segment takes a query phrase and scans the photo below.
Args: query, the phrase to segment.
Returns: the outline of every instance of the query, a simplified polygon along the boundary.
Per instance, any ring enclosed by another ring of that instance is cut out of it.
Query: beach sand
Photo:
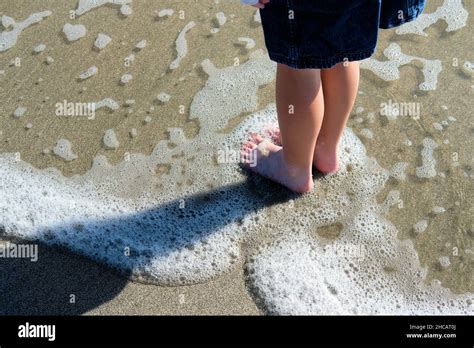
[[[236,269],[225,275],[207,283],[190,286],[172,287],[165,287],[129,281],[127,277],[87,258],[75,255],[65,250],[39,245],[38,250],[41,256],[36,263],[23,259],[0,259],[0,272],[3,276],[0,288],[2,295],[0,302],[0,315],[206,315],[257,315],[261,314],[245,287],[242,269]]]
[[[260,25],[254,18],[255,10],[236,1],[161,0],[137,0],[132,4],[133,14],[125,18],[117,6],[104,6],[73,20],[69,18],[69,11],[77,6],[77,0],[25,0],[0,3],[0,14],[9,15],[19,21],[36,12],[50,10],[54,15],[22,33],[17,44],[0,56],[0,152],[18,154],[23,161],[40,170],[55,168],[66,178],[88,174],[94,160],[103,155],[111,166],[120,165],[131,154],[150,155],[161,140],[169,141],[169,128],[180,128],[187,140],[203,136],[202,123],[205,117],[191,118],[190,107],[210,79],[201,63],[208,58],[217,68],[235,67],[251,59],[251,53],[265,48]],[[440,20],[426,29],[427,37],[413,34],[399,35],[393,30],[381,32],[375,59],[385,61],[384,50],[395,42],[405,54],[432,61],[439,60],[443,68],[437,78],[437,87],[429,92],[418,88],[424,80],[420,58],[399,68],[400,76],[393,81],[386,81],[367,69],[363,69],[359,97],[348,125],[367,150],[367,155],[387,170],[406,164],[403,180],[392,174],[375,197],[380,206],[392,191],[397,191],[401,200],[383,216],[395,227],[398,239],[412,242],[421,266],[427,268],[426,283],[436,279],[454,294],[468,295],[474,292],[474,223],[473,160],[472,95],[474,88],[472,80],[461,68],[464,62],[474,60],[472,37],[473,19],[470,15],[464,27],[448,33],[446,21]],[[264,224],[256,224],[255,233],[232,266],[212,278],[193,285],[167,286],[141,283],[130,279],[130,274],[118,274],[107,266],[64,249],[39,244],[40,261],[0,259],[0,314],[83,314],[87,315],[122,314],[171,314],[175,315],[214,314],[262,314],[267,311],[260,305],[246,277],[248,254],[257,253],[258,246],[272,243],[280,223],[287,228],[281,235],[293,233],[298,223],[283,222],[280,207],[286,203],[277,202],[275,210],[269,205],[263,209]],[[55,118],[55,104],[64,100],[93,102],[111,97],[121,105],[115,112],[100,110],[92,122],[81,118]],[[237,110],[215,134],[230,134],[254,112],[264,109],[274,101],[274,87],[272,82],[258,85],[256,103],[245,111]],[[380,115],[381,104],[392,102],[421,103],[420,119],[400,115],[392,119]],[[423,140],[431,138],[439,146],[433,151],[436,160],[434,177],[424,178],[416,173],[425,161]],[[176,57],[176,41],[181,30],[192,20],[196,24],[186,35],[188,50],[178,69],[171,71],[168,66]],[[86,37],[74,43],[68,43],[62,31],[65,22],[85,25],[88,30]],[[168,195],[176,190],[176,199],[193,187],[193,181],[184,174],[176,187],[155,188],[151,194]],[[52,153],[58,139],[68,139],[76,159],[70,162]],[[337,240],[341,230],[330,224],[310,231],[327,242]],[[127,200],[142,189],[136,180],[112,193]],[[100,52],[92,49],[96,36],[103,31],[113,38],[112,43]],[[258,182],[247,191],[278,196],[278,188]],[[107,129],[113,129],[120,143],[116,149],[104,147],[103,137]],[[92,66],[98,66],[99,74],[85,81],[78,81],[78,76]],[[443,4],[443,0],[432,0],[427,6],[426,13],[432,13]],[[172,17],[157,19],[155,10],[174,9]],[[255,47],[247,49],[237,40],[247,36],[255,41]],[[228,20],[212,35],[211,30],[219,27],[216,15],[223,12]],[[165,105],[156,101],[156,95],[167,92],[172,97]],[[164,165],[157,168],[153,180],[164,172],[169,174],[170,166]],[[21,105],[27,108],[25,115],[19,118],[11,116]],[[127,73],[135,78],[125,86],[120,83],[120,77]],[[41,43],[46,44],[46,51],[36,55],[31,51]],[[124,59],[134,53],[136,61],[130,66],[124,65]],[[449,257],[450,266],[446,269],[439,265],[441,257]],[[308,202],[296,203],[295,214],[304,210]],[[148,46],[138,51],[134,46],[144,38]],[[464,1],[465,10],[473,14],[474,3]],[[21,68],[9,64],[17,57],[21,57]],[[18,237],[18,233],[10,231],[10,236],[1,236],[6,240]],[[425,226],[424,233],[415,233],[414,226]],[[130,99],[135,101],[134,106],[124,107],[123,102]],[[44,64],[48,55],[54,58],[53,65]],[[219,183],[221,178],[209,176],[210,183]],[[76,295],[76,304],[68,303],[71,295]],[[193,162],[189,161],[188,171],[193,171]],[[139,136],[129,136],[133,128]],[[174,154],[173,160],[180,159],[181,154]],[[229,87],[236,81],[228,79]]]

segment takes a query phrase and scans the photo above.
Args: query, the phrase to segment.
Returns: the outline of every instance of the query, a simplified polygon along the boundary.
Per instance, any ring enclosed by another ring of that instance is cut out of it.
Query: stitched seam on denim
[[[367,50],[351,52],[345,52],[337,54],[335,54],[328,58],[320,58],[314,57],[310,55],[300,56],[299,59],[316,59],[323,60],[335,58],[339,58],[340,57],[345,58],[349,56],[352,56],[364,53],[370,50],[368,48]]]
[[[343,63],[345,60],[336,58],[324,60],[312,59],[299,60],[295,60],[285,59],[280,56],[274,56],[270,57],[277,61],[300,66],[311,66],[316,65],[324,67],[331,66],[335,65],[339,63]],[[355,61],[359,61],[368,58],[373,55],[373,51],[363,54],[355,56],[351,56],[349,60],[350,62]]]
[[[315,64],[319,67],[316,68],[322,69],[331,67],[335,65],[344,61],[340,56],[336,56],[326,59],[310,58],[294,60],[282,55],[269,52],[270,58],[280,63],[289,65],[298,68],[313,68]],[[375,48],[369,50],[357,53],[349,54],[347,58],[351,61],[358,60],[362,60],[372,56],[375,51]]]
[[[375,47],[373,48],[361,51],[353,52],[339,53],[341,54],[334,55],[328,58],[320,58],[308,56],[301,56],[297,59],[292,58],[279,53],[270,52],[271,55],[277,56],[286,59],[294,61],[312,60],[315,61],[326,61],[334,59],[347,58],[363,54],[366,54],[367,52],[371,52],[375,50]]]

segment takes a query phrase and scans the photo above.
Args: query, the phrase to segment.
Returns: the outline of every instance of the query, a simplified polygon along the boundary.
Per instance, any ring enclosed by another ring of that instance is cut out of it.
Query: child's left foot
[[[312,176],[309,170],[303,170],[290,165],[285,160],[283,156],[283,148],[270,142],[257,134],[252,134],[250,139],[242,145],[241,154],[244,165],[251,170],[260,175],[278,183],[286,187],[295,192],[304,193],[312,191],[313,187],[313,183]]]

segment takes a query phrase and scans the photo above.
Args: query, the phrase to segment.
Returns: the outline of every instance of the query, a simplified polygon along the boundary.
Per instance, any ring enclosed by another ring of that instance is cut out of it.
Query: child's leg
[[[322,91],[320,70],[312,69],[303,69],[299,70],[278,64],[276,94],[278,117],[282,146],[284,146],[285,157],[288,162],[305,169],[311,171],[312,162],[314,151],[313,151],[323,119],[324,109],[323,89]]]
[[[339,168],[339,162],[337,153],[339,144],[344,129],[357,96],[360,71],[358,62],[350,62],[345,65],[341,63],[330,69],[325,69],[321,70],[321,76],[324,95],[324,117],[322,126],[318,137],[314,155],[314,164],[317,169],[324,173],[334,172]]]
[[[250,141],[244,144],[243,155],[247,156],[258,147],[257,165],[251,169],[261,175],[280,183],[294,191],[305,192],[312,190],[313,186],[312,175],[312,165],[316,140],[321,126],[324,109],[324,101],[322,93],[320,70],[312,69],[299,70],[290,68],[278,63],[277,73],[276,92],[278,116],[282,141],[284,149],[280,146],[264,141],[260,135],[254,135]],[[269,153],[265,156],[265,149]]]

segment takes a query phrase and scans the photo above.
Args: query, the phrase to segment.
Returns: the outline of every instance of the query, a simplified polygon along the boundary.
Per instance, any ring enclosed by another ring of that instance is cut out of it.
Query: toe
[[[272,129],[268,129],[265,131],[265,135],[266,135],[271,138],[273,138],[274,134],[274,131]]]
[[[257,144],[255,142],[251,141],[248,141],[244,142],[242,147],[243,149],[247,149],[251,150],[257,147]]]
[[[261,135],[254,133],[252,135],[252,140],[256,145],[257,143],[257,145],[261,143],[264,139]]]
[[[251,150],[255,150],[253,149],[257,148],[258,144],[254,142],[249,142],[249,149]]]
[[[280,129],[277,127],[273,126],[273,127],[267,129],[265,135],[270,138],[274,144],[280,145],[281,143],[280,133]]]

